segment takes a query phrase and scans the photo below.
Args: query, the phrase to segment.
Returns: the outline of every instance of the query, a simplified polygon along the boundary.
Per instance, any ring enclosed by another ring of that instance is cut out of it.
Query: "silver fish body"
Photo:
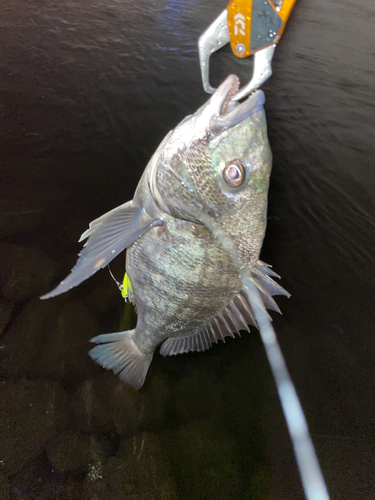
[[[163,225],[151,229],[128,248],[126,259],[126,271],[132,284],[134,299],[138,312],[139,320],[144,322],[145,327],[137,331],[137,343],[146,346],[151,344],[152,352],[158,344],[170,337],[176,338],[197,334],[207,322],[207,318],[212,318],[226,306],[241,287],[241,282],[232,261],[211,232],[205,226],[189,221],[176,218],[166,214],[163,218]]]
[[[237,77],[231,75],[196,113],[186,118],[166,136],[147,166],[136,190],[134,199],[92,222],[81,239],[89,238],[72,273],[44,299],[60,294],[75,286],[108,263],[126,247],[126,270],[132,286],[131,299],[136,306],[138,317],[136,328],[132,331],[101,335],[91,340],[99,344],[90,351],[91,357],[137,389],[143,384],[156,347],[161,344],[160,354],[169,355],[191,351],[203,351],[219,340],[257,324],[240,276],[238,262],[251,276],[258,289],[265,308],[279,310],[271,295],[289,294],[270,277],[276,275],[259,257],[266,227],[267,197],[272,162],[263,107],[264,94],[258,91],[241,104],[231,102],[231,97],[237,92],[239,84]],[[219,232],[232,240],[236,248],[237,262],[222,246]]]

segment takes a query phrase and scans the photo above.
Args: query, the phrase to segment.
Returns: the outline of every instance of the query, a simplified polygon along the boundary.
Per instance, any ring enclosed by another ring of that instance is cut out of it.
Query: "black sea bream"
[[[267,134],[263,92],[258,90],[240,104],[230,100],[239,88],[238,78],[232,74],[196,113],[187,117],[167,135],[147,165],[132,200],[93,221],[81,239],[88,239],[72,272],[58,287],[42,298],[55,296],[77,285],[107,264],[127,247],[126,269],[132,288],[130,298],[136,307],[138,318],[135,330],[96,336],[92,341],[99,344],[90,351],[91,357],[138,390],[143,384],[156,347],[161,344],[160,353],[165,356],[192,351],[204,351],[219,340],[257,323],[240,276],[242,268],[257,287],[265,307],[279,311],[272,295],[289,294],[270,278],[277,275],[258,258],[266,229],[267,199],[272,159]],[[236,253],[236,262],[222,245],[223,237],[230,241]]]

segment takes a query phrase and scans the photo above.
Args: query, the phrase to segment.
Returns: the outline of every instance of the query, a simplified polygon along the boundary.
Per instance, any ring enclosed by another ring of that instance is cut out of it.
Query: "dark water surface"
[[[303,493],[277,394],[257,331],[204,352],[165,359],[156,354],[144,387],[138,394],[88,358],[88,338],[127,327],[135,320],[105,269],[66,295],[42,303],[38,298],[67,275],[80,249],[77,239],[92,219],[130,199],[150,156],[167,132],[207,99],[201,87],[196,44],[199,35],[225,6],[226,1],[198,1],[8,0],[1,5],[1,137],[0,206],[1,347],[0,424],[0,499],[114,499],[303,499]],[[374,280],[375,98],[375,3],[371,0],[299,0],[274,58],[274,76],[264,85],[270,140],[274,155],[268,229],[261,258],[274,266],[293,298],[278,300],[284,316],[274,316],[274,326],[303,405],[332,499],[374,499],[375,390]],[[250,61],[237,62],[228,49],[214,59],[213,83],[236,71],[247,82],[251,73]],[[111,266],[119,280],[123,274],[123,257]]]

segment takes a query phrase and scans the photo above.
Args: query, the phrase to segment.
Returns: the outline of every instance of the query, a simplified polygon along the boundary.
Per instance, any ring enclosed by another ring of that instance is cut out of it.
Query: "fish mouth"
[[[213,135],[217,135],[239,124],[256,112],[262,109],[265,102],[265,97],[263,91],[257,90],[252,93],[242,102],[235,101],[232,99],[238,92],[240,85],[239,78],[235,75],[229,75],[225,81],[220,86],[212,97],[213,111],[209,126],[210,131]]]

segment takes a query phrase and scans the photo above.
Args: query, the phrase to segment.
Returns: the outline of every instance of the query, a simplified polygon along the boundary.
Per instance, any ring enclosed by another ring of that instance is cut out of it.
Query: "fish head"
[[[165,139],[156,153],[151,170],[150,180],[150,189],[160,207],[176,218],[187,220],[207,226],[222,243],[226,239],[231,242],[230,246],[236,253],[241,265],[249,269],[258,259],[264,236],[266,226],[267,198],[272,161],[272,157],[267,135],[266,119],[263,107],[265,94],[259,90],[250,95],[244,102],[239,103],[231,100],[239,89],[239,79],[234,75],[230,75],[204,105],[194,114],[185,118]]]

